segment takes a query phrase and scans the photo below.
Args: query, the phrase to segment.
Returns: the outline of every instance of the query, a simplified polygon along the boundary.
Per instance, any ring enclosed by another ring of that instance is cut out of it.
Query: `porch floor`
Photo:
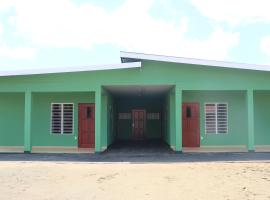
[[[47,147],[41,146],[43,147],[33,146],[32,151],[32,153],[95,153],[94,148],[85,148],[69,147]]]
[[[222,153],[231,152],[239,153],[244,152],[248,152],[247,148],[244,146],[221,146],[207,147],[204,146],[200,147],[183,147],[182,150],[185,153],[196,153],[194,152],[201,153],[211,153],[218,152]]]
[[[164,141],[160,140],[146,140],[140,141],[122,140],[118,140],[113,143],[113,144],[109,146],[106,152],[109,153],[115,153],[122,154],[120,153],[127,154],[148,154],[146,153],[153,154],[158,154],[169,153],[173,153],[173,152],[170,148]]]

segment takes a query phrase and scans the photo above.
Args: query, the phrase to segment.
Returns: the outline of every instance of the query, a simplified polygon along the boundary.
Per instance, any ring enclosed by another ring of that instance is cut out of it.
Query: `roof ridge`
[[[227,61],[210,60],[206,59],[192,58],[183,57],[169,56],[153,54],[140,53],[134,52],[121,51],[120,53],[120,57],[124,60],[123,58],[133,59],[140,60],[150,60],[168,62],[180,63],[189,64],[202,65],[218,67],[234,68],[239,69],[257,70],[264,71],[270,71],[270,66],[268,65],[255,64],[243,63]]]

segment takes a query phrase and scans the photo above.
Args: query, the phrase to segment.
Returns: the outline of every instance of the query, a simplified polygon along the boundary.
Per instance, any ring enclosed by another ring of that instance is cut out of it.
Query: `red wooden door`
[[[145,126],[145,110],[133,110],[132,113],[132,129],[133,139],[142,139],[144,138]]]
[[[95,146],[95,108],[94,104],[79,104],[79,112],[78,116],[79,120],[78,127],[79,132],[78,133],[78,146],[81,148],[94,148]]]
[[[199,118],[199,104],[197,103],[183,103],[182,108],[182,143],[183,147],[199,147],[200,145],[200,137]]]

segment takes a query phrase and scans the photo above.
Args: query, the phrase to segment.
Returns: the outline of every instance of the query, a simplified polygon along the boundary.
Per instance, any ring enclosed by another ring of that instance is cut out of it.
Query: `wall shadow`
[[[141,153],[132,152],[134,153],[112,152],[108,151],[103,153],[97,154],[59,154],[37,153],[28,154],[18,153],[0,153],[0,161],[18,161],[27,162],[27,161],[36,162],[79,162],[77,163],[84,162],[91,164],[96,163],[114,163],[125,162],[133,164],[139,163],[143,164],[158,163],[184,163],[207,162],[261,162],[270,163],[270,153],[205,153],[178,153],[170,152],[156,153],[152,152],[148,153]]]

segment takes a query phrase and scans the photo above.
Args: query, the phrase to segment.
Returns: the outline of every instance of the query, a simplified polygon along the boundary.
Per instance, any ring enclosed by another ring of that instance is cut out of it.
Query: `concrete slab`
[[[183,152],[193,152],[203,153],[225,152],[248,152],[248,148],[247,150],[246,146],[204,146],[200,147],[183,147]]]
[[[164,142],[161,140],[143,140],[141,141],[117,141],[111,145],[109,147],[106,152],[110,154],[151,154],[155,153],[156,154],[173,153],[172,149]]]
[[[0,153],[20,153],[24,152],[24,147],[22,146],[0,146]]]
[[[77,154],[84,153],[88,153],[86,154],[94,153],[94,149],[92,148],[85,148],[69,147],[65,147],[49,146],[33,146],[32,149],[32,153],[79,153]]]

